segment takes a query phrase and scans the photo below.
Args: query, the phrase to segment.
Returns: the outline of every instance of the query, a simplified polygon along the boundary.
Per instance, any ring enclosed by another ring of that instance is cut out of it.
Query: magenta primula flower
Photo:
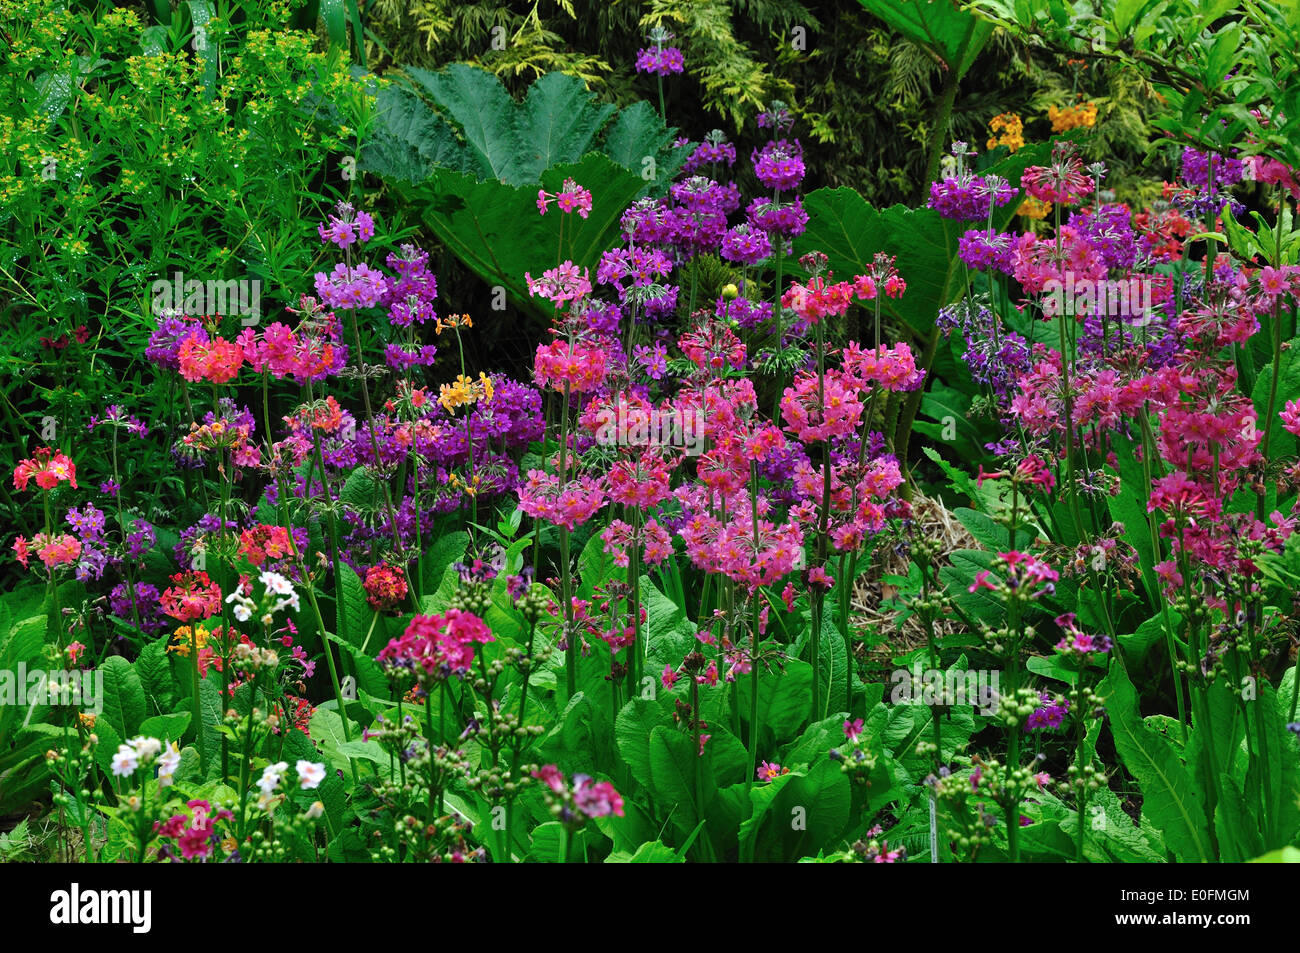
[[[684,69],[684,58],[681,50],[675,47],[639,49],[636,59],[635,66],[637,72],[663,76],[683,73]]]
[[[606,502],[604,481],[584,475],[561,486],[558,476],[539,470],[529,470],[527,482],[518,488],[520,509],[532,517],[543,520],[571,531],[591,518]]]
[[[806,170],[803,159],[802,148],[798,140],[788,141],[783,139],[769,142],[760,149],[756,149],[752,156],[756,176],[766,188],[776,191],[791,191],[797,188],[804,178]]]
[[[1066,613],[1056,618],[1056,623],[1064,630],[1065,634],[1055,647],[1057,651],[1083,661],[1108,653],[1113,646],[1109,636],[1088,634],[1079,629],[1075,613]]]
[[[728,230],[723,237],[720,252],[721,258],[747,265],[754,265],[771,256],[773,249],[772,242],[766,232],[743,223]]]
[[[752,591],[761,586],[775,585],[804,560],[803,533],[795,522],[778,525],[760,517],[756,532],[748,502],[743,493],[736,493],[736,510],[725,523],[705,512],[697,512],[678,530],[689,556],[696,565],[708,572],[722,573]],[[766,501],[762,501],[760,512],[766,508]]]
[[[1300,401],[1294,400],[1288,400],[1283,410],[1278,413],[1286,430],[1295,436],[1300,437]]]
[[[697,146],[682,166],[683,174],[692,175],[705,166],[724,163],[728,166],[734,166],[737,156],[735,145],[726,141],[725,134],[715,129],[707,135],[702,143]]]
[[[474,645],[494,642],[493,634],[486,624],[475,614],[454,607],[439,615],[418,615],[414,617],[401,637],[391,640],[379,654],[376,660],[391,670],[412,671],[420,680],[445,680],[449,675],[466,675],[474,661]]]
[[[318,225],[318,233],[323,243],[332,243],[344,250],[357,242],[365,243],[375,235],[375,225],[373,219],[369,214],[356,210],[350,203],[342,202],[337,207],[336,214],[330,216],[326,223]]]
[[[384,300],[387,292],[387,282],[383,274],[363,263],[350,267],[345,263],[339,262],[330,273],[318,272],[315,276],[315,288],[319,296],[329,307],[353,309],[376,306]]]
[[[1031,554],[1018,551],[1011,551],[997,554],[1000,565],[1005,569],[1005,584],[1008,589],[1017,591],[1028,587],[1033,590],[1029,593],[1031,598],[1041,595],[1049,595],[1055,591],[1055,582],[1059,581],[1059,573],[1042,560]],[[988,571],[980,571],[969,589],[974,592],[981,588],[996,589],[988,580]]]
[[[577,211],[581,218],[586,219],[592,209],[592,193],[576,183],[574,179],[568,178],[563,181],[561,190],[556,193],[549,193],[544,190],[539,190],[536,204],[540,214],[544,216],[547,212],[551,202],[555,202],[560,211],[566,213]]]
[[[640,561],[647,566],[657,565],[674,554],[672,536],[653,519],[649,519],[638,529],[623,521],[615,519],[601,534],[605,552],[612,555],[614,564],[621,568],[627,568],[630,563],[629,551],[634,547],[640,547]]]
[[[571,829],[579,828],[589,819],[611,816],[624,817],[624,800],[609,781],[596,781],[586,774],[575,774],[570,785],[563,772],[553,763],[536,768],[531,775],[543,785],[547,802],[556,819]]]

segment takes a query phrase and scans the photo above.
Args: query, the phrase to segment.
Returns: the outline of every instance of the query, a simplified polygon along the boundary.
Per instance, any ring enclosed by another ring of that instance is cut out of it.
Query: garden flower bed
[[[830,120],[777,81],[817,47],[792,19],[760,102],[715,100],[722,42],[673,4],[648,3],[619,85],[597,83],[607,46],[591,46],[521,78],[504,57],[550,49],[522,26],[483,56],[394,64],[401,20],[350,2],[313,7],[0,4],[11,88],[0,124],[0,264],[8,341],[4,437],[11,450],[0,652],[0,857],[83,862],[1231,862],[1300,858],[1300,690],[1295,659],[1300,413],[1300,237],[1294,17],[1262,5],[1114,2],[1051,17],[1046,3],[861,2],[871,28],[944,67],[921,113],[912,194],[886,205],[837,180]],[[1043,78],[1043,120],[1025,123],[1031,99],[989,76],[998,41],[1075,77],[1070,96]],[[1150,112],[1121,139],[1117,84],[1141,82]],[[959,98],[987,81],[1000,97],[991,109]],[[691,128],[709,107],[726,129]]]

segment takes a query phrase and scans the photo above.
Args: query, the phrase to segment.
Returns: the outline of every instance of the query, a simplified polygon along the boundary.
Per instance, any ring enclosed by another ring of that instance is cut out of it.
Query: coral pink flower
[[[534,279],[530,273],[525,273],[526,284],[530,295],[548,298],[558,307],[566,302],[584,298],[591,293],[592,287],[587,267],[581,270],[571,261],[567,260],[555,268],[546,270],[540,279]]]
[[[816,324],[825,318],[844,315],[852,303],[856,288],[851,282],[828,283],[824,277],[815,276],[805,286],[793,281],[789,290],[782,295],[782,306],[794,310],[799,317],[811,324]]]
[[[1047,167],[1032,166],[1025,169],[1021,176],[1021,185],[1031,197],[1049,203],[1076,204],[1084,200],[1095,188],[1093,180],[1084,174],[1082,160],[1078,155],[1073,144],[1066,141],[1058,141],[1054,147],[1050,163]]]
[[[846,385],[846,379],[837,372],[829,371],[825,374],[824,393],[819,395],[819,381],[815,374],[804,372],[796,376],[793,386],[786,389],[780,405],[786,424],[785,430],[794,434],[805,443],[850,435],[855,431],[861,418],[863,407],[855,389]]]
[[[557,476],[535,469],[528,472],[528,481],[518,489],[520,509],[534,518],[544,520],[571,531],[591,518],[606,502],[604,486],[601,481],[585,476],[560,486]]]
[[[192,333],[181,345],[177,356],[181,376],[193,383],[204,379],[215,384],[227,383],[236,377],[245,357],[244,349],[237,344],[218,337],[211,340],[204,340]]]
[[[60,451],[56,451],[48,447],[43,447],[36,450],[31,458],[20,461],[14,469],[13,479],[15,488],[19,490],[26,490],[29,480],[34,478],[41,489],[47,490],[52,489],[61,481],[67,480],[73,488],[77,488],[76,477],[76,469],[71,459]]]
[[[221,589],[204,571],[186,571],[170,576],[172,584],[159,598],[159,604],[168,615],[185,623],[221,614]]]
[[[368,603],[375,611],[384,612],[396,609],[408,595],[408,585],[400,568],[384,563],[367,568],[363,584]]]
[[[604,381],[607,374],[608,355],[604,348],[569,342],[558,339],[547,345],[540,345],[536,351],[534,372],[538,384],[551,387],[557,391],[563,392],[566,382],[572,393],[584,393],[596,390]]]
[[[48,569],[53,569],[55,566],[74,563],[80,557],[82,549],[81,542],[74,536],[67,534],[52,535],[41,533],[32,538],[31,548]],[[25,566],[26,561],[20,556]]]

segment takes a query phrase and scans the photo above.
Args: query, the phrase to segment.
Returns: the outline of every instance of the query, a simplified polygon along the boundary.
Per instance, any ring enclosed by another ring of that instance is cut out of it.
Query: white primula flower
[[[282,761],[266,766],[260,779],[256,782],[264,797],[270,797],[278,787],[281,781],[282,775],[288,768],[288,763]]]
[[[133,747],[124,744],[119,746],[117,753],[112,757],[111,768],[112,772],[115,776],[126,777],[134,774],[139,764],[137,753]]]
[[[274,594],[287,596],[295,592],[292,582],[281,574],[270,571],[263,571],[259,578],[268,591]]]
[[[160,786],[165,787],[172,783],[173,776],[181,760],[181,756],[176,742],[171,742],[158,758],[158,777]]]
[[[300,600],[296,592],[288,597],[282,598],[277,600],[273,608],[273,612],[280,612],[287,608],[291,609],[295,612],[300,612]]]
[[[233,608],[233,614],[237,621],[242,622],[246,622],[251,616],[251,611],[248,605],[242,603]]]
[[[162,743],[158,738],[138,736],[127,742],[136,752],[141,763],[149,763],[162,749]]]
[[[297,760],[296,769],[302,789],[314,789],[321,783],[325,776],[325,767],[323,763],[315,763],[304,760]]]

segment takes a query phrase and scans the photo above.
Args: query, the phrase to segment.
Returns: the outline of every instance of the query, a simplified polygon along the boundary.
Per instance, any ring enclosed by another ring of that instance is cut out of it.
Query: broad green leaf
[[[655,727],[671,728],[671,716],[661,703],[640,698],[632,698],[619,712],[615,725],[615,739],[619,757],[630,768],[633,778],[649,789],[651,783],[650,735]]]
[[[350,769],[351,761],[349,754],[342,749],[349,739],[345,737],[343,723],[339,712],[331,709],[318,708],[311,718],[309,724],[311,740],[317,743],[327,763],[333,768],[346,771]],[[351,732],[353,738],[359,739],[360,731],[354,728]]]
[[[943,62],[945,70],[953,70],[958,80],[963,77],[993,33],[994,24],[963,9],[951,0],[859,0],[867,10],[914,43],[933,53]]]
[[[852,801],[850,783],[837,764],[828,759],[816,765],[805,775],[795,773],[777,778],[766,784],[756,786],[749,792],[754,805],[754,814],[741,825],[742,840],[753,840],[753,860],[759,862],[787,862],[814,855],[833,846],[849,820]]]
[[[992,552],[1005,552],[1009,547],[1009,533],[1006,527],[985,514],[965,507],[959,507],[951,511],[953,515],[982,546]]]
[[[684,863],[684,859],[673,849],[656,840],[642,844],[633,855],[625,852],[613,852],[606,858],[605,863]]]
[[[161,714],[171,711],[175,706],[177,698],[170,665],[166,653],[166,648],[170,638],[166,636],[157,640],[146,644],[133,664],[145,694],[148,712],[154,714]]]
[[[118,730],[125,739],[136,735],[147,711],[145,696],[140,678],[127,660],[120,656],[112,656],[104,661],[100,667],[103,677],[103,717]]]
[[[1106,699],[1112,735],[1121,760],[1140,785],[1143,796],[1142,812],[1164,832],[1166,844],[1181,861],[1208,862],[1215,860],[1210,845],[1203,802],[1188,773],[1166,740],[1144,726],[1138,714],[1137,697],[1120,657],[1112,659],[1110,672],[1099,688],[1099,694]]]
[[[148,737],[155,737],[167,744],[169,742],[179,742],[184,735],[191,721],[192,713],[188,711],[178,712],[153,716],[145,719],[139,726],[139,734]]]
[[[760,671],[757,712],[760,742],[759,753],[760,758],[773,750],[777,744],[792,737],[809,718],[811,710],[812,666],[804,662],[791,659],[786,661],[784,675],[773,671]],[[751,676],[738,677],[738,698],[742,719],[748,724],[752,692]]]
[[[684,826],[688,829],[698,820],[711,797],[713,780],[704,770],[703,760],[697,753],[697,741],[671,727],[657,726],[651,729],[649,748],[651,787],[654,796],[662,807],[674,807],[673,822],[680,828]],[[696,776],[700,779],[702,804],[696,794]]]
[[[1279,416],[1287,401],[1296,399],[1300,394],[1300,337],[1292,339],[1281,355],[1280,369],[1271,363],[1260,370],[1252,395],[1257,415],[1257,427],[1267,435],[1267,454],[1270,461],[1277,461],[1295,456],[1297,444],[1296,437],[1286,430]],[[1269,396],[1275,377],[1277,381],[1272,420],[1268,416]]]

